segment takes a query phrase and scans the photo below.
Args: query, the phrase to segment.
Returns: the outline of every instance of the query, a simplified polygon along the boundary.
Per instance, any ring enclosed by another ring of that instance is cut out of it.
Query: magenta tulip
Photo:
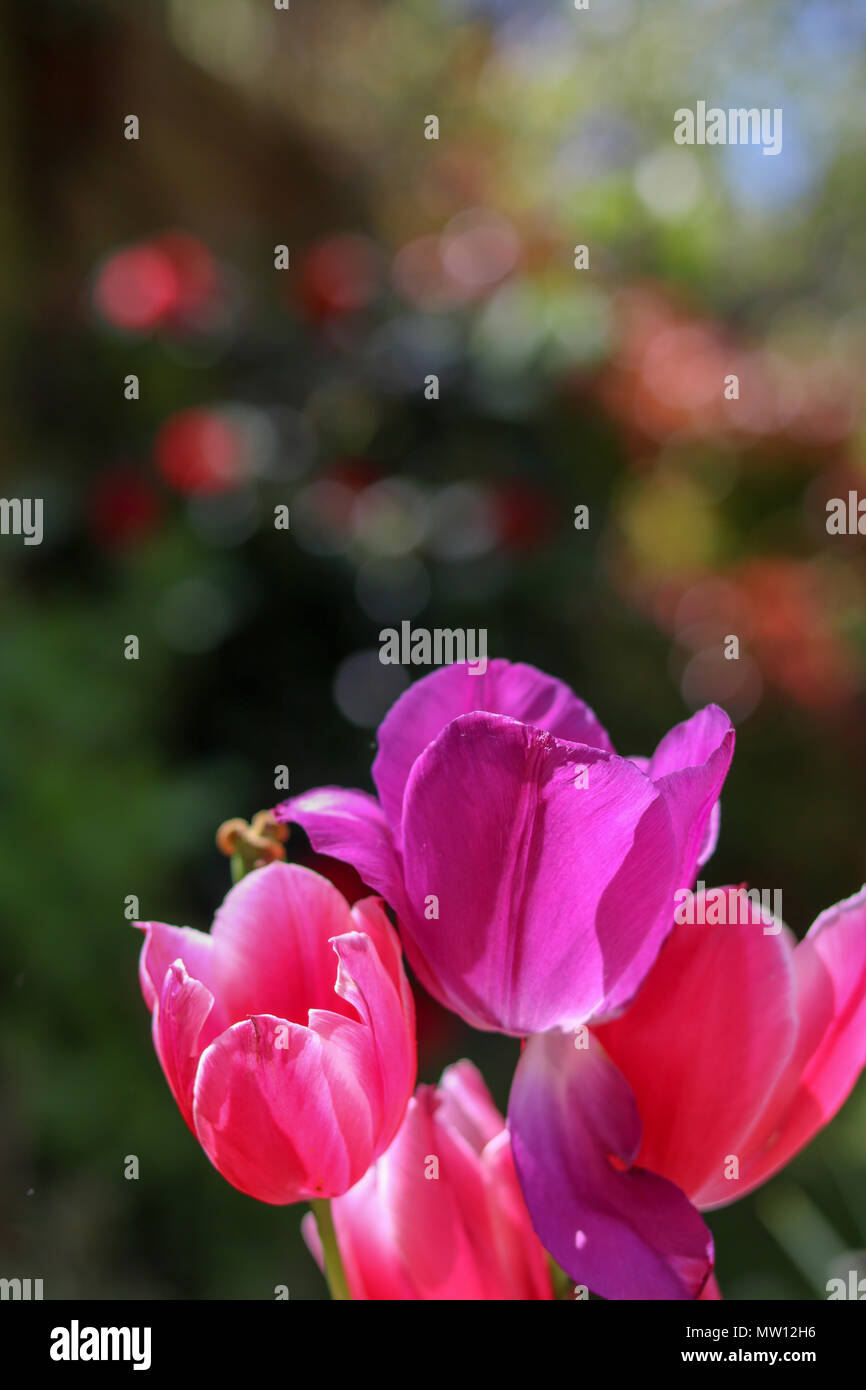
[[[410,964],[431,994],[477,1028],[524,1036],[615,1013],[634,996],[671,927],[675,891],[689,886],[714,845],[717,800],[733,754],[734,731],[724,712],[712,705],[669,732],[648,761],[619,757],[592,711],[564,684],[528,666],[493,660],[484,675],[472,675],[465,663],[442,668],[411,687],[392,708],[379,730],[379,751],[372,771],[380,796],[328,787],[293,798],[278,809],[279,818],[300,822],[317,850],[348,862],[395,908]]]
[[[793,1157],[841,1107],[866,1063],[866,889],[822,914],[800,944],[780,922],[761,920],[741,889],[728,888],[696,896],[695,924],[677,924],[633,1005],[622,1016],[571,1038],[559,1032],[530,1039],[517,1066],[509,1109],[515,1163],[535,1228],[551,1253],[571,1276],[607,1298],[695,1298],[705,1286],[712,1255],[711,1240],[698,1211],[728,1204],[768,1179]]]
[[[507,1131],[477,1069],[465,1060],[446,1069],[437,1088],[421,1086],[410,1103],[402,1127],[389,1150],[355,1187],[332,1203],[335,1230],[352,1298],[364,1300],[551,1300],[553,1293],[546,1254],[533,1230],[516,1180]],[[311,1214],[303,1222],[304,1237],[321,1265],[321,1246]]]
[[[275,863],[246,875],[228,894],[209,934],[152,922],[146,924],[140,971],[143,994],[151,1013],[155,1050],[181,1112],[215,1167],[233,1186],[265,1203],[280,1204],[340,1194],[355,1184],[396,1135],[415,1085],[416,1063],[413,1002],[402,964],[399,943],[378,899],[366,898],[351,909],[329,881],[301,866]]]

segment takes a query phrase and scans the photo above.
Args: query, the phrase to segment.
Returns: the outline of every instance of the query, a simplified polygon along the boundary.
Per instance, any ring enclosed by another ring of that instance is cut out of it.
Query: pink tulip
[[[692,886],[697,868],[713,849],[718,820],[715,806],[733,754],[734,731],[725,712],[712,705],[668,732],[649,760],[618,756],[594,713],[564,684],[529,666],[492,660],[484,675],[473,675],[465,663],[442,668],[416,683],[396,702],[378,731],[379,751],[372,771],[380,796],[333,787],[305,793],[279,807],[278,817],[302,824],[316,850],[349,862],[395,909],[410,964],[429,993],[476,1028],[523,1037],[614,1013],[636,993],[672,925],[675,892]]]
[[[728,1204],[766,1181],[797,1153],[844,1103],[866,1062],[866,889],[822,914],[800,944],[782,923],[756,920],[743,890],[728,888],[696,896],[696,925],[676,925],[636,1000],[621,1017],[588,1030],[583,1038],[554,1033],[530,1039],[517,1066],[509,1108],[515,1163],[536,1230],[555,1258],[571,1276],[607,1298],[695,1298],[705,1286],[712,1259],[712,1242],[698,1212]]]
[[[446,1069],[438,1087],[421,1086],[410,1103],[402,1127],[389,1150],[354,1188],[334,1201],[332,1209],[336,1233],[352,1297],[361,1300],[549,1300],[554,1298],[546,1255],[533,1230],[516,1180],[507,1131],[477,1069],[466,1060]],[[305,1238],[321,1266],[321,1247],[311,1213],[302,1225]]]
[[[181,1112],[215,1167],[233,1186],[265,1203],[282,1204],[345,1193],[389,1145],[401,1123],[416,1080],[414,1009],[396,936],[378,899],[366,898],[351,909],[329,881],[303,867],[277,862],[248,874],[228,894],[209,934],[153,922],[142,925],[146,935],[140,963],[141,988],[151,1013],[155,1050]]]

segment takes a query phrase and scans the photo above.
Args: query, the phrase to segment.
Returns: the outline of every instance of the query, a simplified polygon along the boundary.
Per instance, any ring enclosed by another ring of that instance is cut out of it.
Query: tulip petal
[[[408,1096],[413,1092],[416,1076],[416,1053],[414,1003],[404,974],[397,982],[389,972],[372,937],[357,930],[338,938],[332,943],[340,961],[336,990],[357,1012],[365,1028],[341,1027],[335,1030],[330,1022],[334,1016],[311,1011],[310,1026],[322,1035],[326,1032],[333,1047],[346,1049],[353,1074],[362,1080],[370,1105],[377,1103],[374,1114],[378,1138],[374,1158],[390,1144],[404,1117]],[[371,919],[373,904],[368,902],[362,918]],[[394,937],[393,930],[378,908],[389,937]]]
[[[404,1012],[410,1017],[414,1016],[414,998],[403,967],[402,949],[398,935],[385,914],[383,899],[374,897],[357,900],[351,911],[352,925],[356,930],[365,934],[373,942],[380,962],[389,976],[403,1003]]]
[[[445,1069],[437,1089],[436,1129],[446,1131],[479,1158],[478,1166],[468,1165],[457,1188],[457,1199],[465,1229],[480,1231],[480,1239],[475,1242],[476,1258],[484,1270],[497,1276],[488,1296],[518,1300],[553,1298],[547,1254],[534,1232],[516,1176],[509,1137],[502,1116],[495,1105],[479,1070],[465,1059]],[[481,1175],[481,1188],[470,1178],[473,1170]]]
[[[611,991],[637,989],[636,958],[657,951],[671,925],[676,847],[666,805],[647,778],[627,760],[586,746],[561,742],[548,734],[496,715],[476,713],[453,720],[417,760],[407,787],[404,810],[404,845],[407,909],[400,919],[409,961],[432,994],[474,1026],[523,1036],[559,1025],[578,1024],[605,1005]]]
[[[197,1065],[202,1052],[210,1040],[220,1032],[219,1022],[214,1022],[212,1016],[215,1012],[213,996],[205,986],[189,976],[180,960],[168,967],[159,996],[152,1011],[152,1032],[155,1050],[169,1085],[186,1122],[193,1131],[193,1089]]]
[[[787,1066],[796,1035],[791,947],[786,933],[765,934],[762,922],[749,921],[752,905],[739,889],[719,889],[695,896],[695,916],[725,917],[720,925],[682,923],[674,928],[636,999],[622,1016],[593,1030],[629,1084],[643,1122],[643,1138],[637,1163],[677,1184],[698,1207],[716,1202],[719,1191],[727,1202],[743,1194],[730,1159],[743,1166],[747,1138]]]
[[[378,1193],[380,1178],[375,1165],[350,1191],[333,1203],[332,1212],[340,1255],[353,1300],[368,1301],[416,1300],[418,1296],[409,1281],[404,1265],[387,1224],[381,1218],[381,1199]],[[321,1242],[313,1213],[308,1211],[301,1223],[302,1236],[323,1274],[325,1269]]]
[[[286,801],[275,809],[277,820],[296,822],[302,826],[316,851],[351,864],[365,883],[382,895],[399,915],[403,900],[400,860],[381,807],[375,797],[365,792],[325,786]]]
[[[385,814],[399,847],[404,791],[413,765],[422,752],[454,718],[479,710],[503,715],[552,734],[561,739],[613,752],[611,741],[591,709],[562,682],[529,665],[497,659],[489,662],[486,672],[473,675],[465,661],[443,667],[414,683],[394,704],[378,730],[378,751],[372,771]]]
[[[345,1053],[314,1031],[274,1016],[260,1015],[237,1024],[219,1036],[202,1055],[195,1080],[193,1117],[196,1133],[208,1157],[230,1184],[260,1201],[278,1205],[318,1197],[331,1197],[343,1192],[362,1176],[374,1154],[374,1125],[367,1095],[345,1060]]]
[[[710,705],[670,730],[661,741],[650,759],[648,774],[667,798],[673,822],[680,842],[681,862],[679,887],[691,887],[697,864],[707,859],[713,847],[712,832],[713,812],[732,760],[735,740],[735,731],[728,715],[716,705]]]
[[[697,1299],[710,1275],[713,1257],[712,1237],[698,1214],[678,1187],[661,1177],[631,1165],[640,1146],[641,1126],[637,1107],[627,1083],[594,1038],[581,1049],[564,1033],[550,1033],[529,1039],[515,1073],[509,1107],[509,1126],[516,1170],[535,1229],[549,1252],[574,1280],[607,1299],[676,1300]]]
[[[446,1068],[443,1073],[438,1088],[441,1115],[447,1124],[462,1136],[478,1154],[504,1131],[504,1120],[494,1103],[479,1071],[472,1063],[465,1059]]]
[[[795,952],[802,995],[808,989],[811,972],[822,973],[831,981],[833,998],[832,1012],[820,1041],[813,1051],[801,1081],[801,1089],[814,1100],[821,1114],[821,1123],[826,1123],[846,1100],[866,1062],[866,893],[865,889],[821,914]]]
[[[449,1070],[439,1087],[419,1086],[393,1144],[355,1186],[333,1203],[332,1212],[339,1245],[353,1298],[380,1300],[428,1300],[551,1299],[552,1289],[546,1255],[533,1229],[519,1188],[502,1117],[496,1110],[477,1070],[465,1060]],[[321,1267],[321,1244],[311,1222],[304,1223],[304,1237]],[[492,1114],[496,1137],[480,1142]]]
[[[422,1085],[409,1105],[404,1123],[394,1143],[371,1175],[334,1205],[334,1220],[341,1249],[348,1249],[353,1263],[361,1272],[364,1288],[383,1290],[370,1297],[400,1297],[386,1287],[409,1286],[403,1297],[414,1299],[481,1299],[485,1298],[484,1268],[486,1251],[475,1250],[471,1237],[483,1208],[483,1192],[478,1169],[467,1163],[447,1132],[435,1124],[437,1101],[434,1089]],[[468,1182],[474,1195],[473,1224],[468,1232],[462,1219],[458,1191]],[[430,1177],[432,1159],[438,1166],[438,1176]],[[385,1256],[385,1270],[374,1267]]]
[[[188,973],[214,993],[215,977],[211,936],[190,928],[179,928],[158,922],[143,922],[135,925],[146,934],[139,960],[139,977],[146,1005],[152,1011],[162,992],[167,970],[175,961],[182,960]]]
[[[211,934],[214,990],[232,1024],[254,1013],[270,1014],[305,1025],[310,1008],[341,1009],[334,993],[336,967],[331,939],[350,930],[353,924],[347,903],[337,889],[324,877],[302,866],[276,862],[247,874],[230,890],[215,917]]]
[[[671,775],[677,771],[677,757],[681,755],[684,749],[684,742],[681,731],[687,726],[679,725],[669,732],[677,736],[668,743],[667,738],[662,740],[654,755],[657,776]],[[721,804],[718,799],[713,805],[706,826],[697,860],[699,868],[709,860],[716,848],[721,824]],[[652,778],[651,766],[654,760],[641,755],[632,755],[630,759],[638,768]],[[693,752],[685,755],[694,756]],[[708,707],[715,710],[716,706]]]
[[[488,1199],[487,1205],[492,1229],[491,1242],[504,1281],[510,1289],[510,1297],[515,1300],[552,1300],[554,1296],[547,1253],[534,1231],[516,1174],[508,1130],[504,1129],[482,1150],[481,1163]]]
[[[710,705],[668,732],[650,758],[647,773],[667,803],[677,840],[679,860],[675,888],[691,888],[694,883],[697,867],[709,857],[714,847],[719,823],[717,807],[718,798],[733,756],[735,735],[730,719],[718,706]],[[654,961],[658,948],[653,939],[648,939],[643,950],[636,957],[633,970],[611,995],[607,1008],[612,1014],[629,1004],[635,991]]]
[[[345,915],[362,929],[345,933],[331,941],[333,1009],[309,1009],[307,1028],[274,1015],[256,1015],[222,1033],[203,1054],[195,1080],[194,1119],[196,1132],[210,1159],[231,1183],[260,1200],[278,1204],[319,1196],[334,1197],[353,1185],[391,1142],[401,1123],[414,1085],[416,1062],[413,1001],[400,964],[393,930],[376,900],[365,900]],[[346,1014],[334,1010],[344,1000]]]
[[[155,1049],[182,1113],[217,1169],[235,1186],[259,1200],[276,1204],[339,1194],[358,1181],[395,1136],[414,1086],[416,1063],[414,1004],[403,968],[399,941],[379,899],[365,899],[351,908],[328,880],[301,866],[276,863],[250,873],[228,893],[210,935],[149,923],[140,961],[141,986],[151,1010]],[[193,966],[204,979],[193,978],[186,966]],[[255,1008],[257,1001],[272,1005],[266,1012]],[[285,1005],[283,1014],[272,1012],[275,1002]]]
[[[721,802],[717,800],[713,806],[708,819],[703,840],[697,860],[697,866],[702,867],[711,857],[717,845],[721,826]]]
[[[741,1166],[740,1196],[764,1182],[788,1162],[843,1106],[866,1063],[866,888],[822,913],[793,953],[799,1027],[795,1050],[779,1086],[748,1140],[746,1161]],[[726,1198],[719,1193],[717,1205]]]

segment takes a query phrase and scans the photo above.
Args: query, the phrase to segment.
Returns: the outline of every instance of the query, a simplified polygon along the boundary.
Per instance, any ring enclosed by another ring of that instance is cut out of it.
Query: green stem
[[[548,1252],[547,1258],[555,1299],[559,1301],[568,1300],[572,1298],[574,1285],[570,1278]]]
[[[326,1199],[313,1199],[310,1204],[315,1217],[323,1252],[326,1279],[333,1300],[352,1300],[337,1241],[330,1200]]]

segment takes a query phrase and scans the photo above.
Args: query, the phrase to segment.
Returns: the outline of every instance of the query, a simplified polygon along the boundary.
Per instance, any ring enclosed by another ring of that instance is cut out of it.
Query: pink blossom
[[[822,913],[800,944],[782,923],[757,921],[742,889],[711,890],[727,899],[726,912],[695,910],[696,924],[677,924],[636,1000],[622,1016],[574,1037],[556,1032],[529,1039],[514,1076],[509,1111],[515,1162],[534,1225],[551,1253],[572,1277],[608,1298],[695,1298],[704,1287],[712,1260],[712,1242],[698,1212],[728,1204],[769,1179],[839,1111],[866,1063],[866,889]]]
[[[215,1167],[233,1186],[265,1203],[282,1204],[345,1193],[388,1146],[399,1128],[416,1079],[414,1009],[397,938],[378,899],[367,898],[351,907],[328,881],[307,868],[276,862],[248,874],[228,893],[209,934],[154,922],[142,924],[146,937],[139,968],[143,995],[151,1012],[155,1050],[181,1112]]]
[[[515,1175],[507,1131],[478,1070],[464,1060],[446,1069],[437,1087],[419,1086],[394,1143],[356,1186],[331,1204],[340,1251],[354,1300],[533,1300],[554,1298],[547,1257],[531,1225]],[[312,1213],[303,1220],[304,1237],[321,1265],[321,1248]]]

